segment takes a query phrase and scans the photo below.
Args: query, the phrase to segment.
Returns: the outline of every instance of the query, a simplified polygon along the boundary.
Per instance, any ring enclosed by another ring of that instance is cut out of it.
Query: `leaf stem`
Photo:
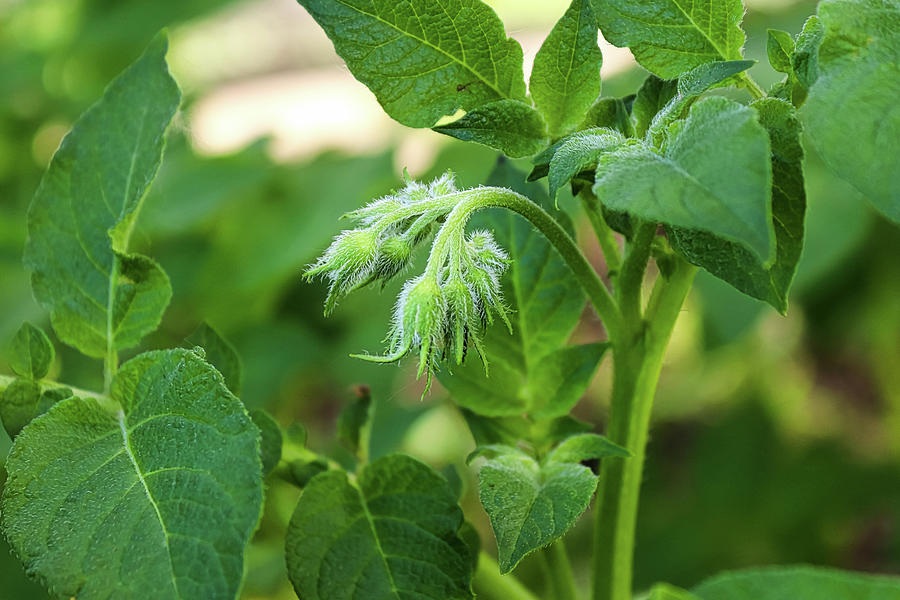
[[[692,283],[697,269],[679,257],[675,270],[668,280],[659,280],[647,308],[647,320],[624,320],[625,336],[614,343],[614,379],[608,436],[611,440],[629,449],[634,456],[626,460],[605,462],[601,471],[595,516],[593,600],[630,600],[632,596],[632,567],[639,495],[652,406],[666,348],[679,312]],[[631,252],[635,262],[643,262],[640,268],[633,266],[633,273],[642,273],[648,259],[642,258],[649,248],[646,232],[637,232]],[[640,297],[633,290],[620,292],[619,299],[640,303]],[[623,314],[640,314],[640,304],[623,309]],[[646,250],[637,244],[644,241],[647,246]],[[629,285],[635,285],[637,278],[631,278]]]
[[[608,272],[611,278],[617,274],[621,267],[621,252],[613,231],[604,219],[596,197],[590,191],[584,190],[579,195],[582,201],[583,206],[603,252]]]
[[[578,594],[572,569],[564,543],[561,539],[540,551],[547,571],[548,587],[548,595],[555,600],[578,600]]]
[[[738,76],[742,87],[750,93],[754,100],[757,100],[766,97],[766,94],[762,88],[752,79],[748,73],[743,72]]]
[[[496,561],[486,553],[481,552],[478,561],[478,565],[473,578],[473,587],[478,597],[487,600],[539,600],[536,596],[512,575],[501,575]]]

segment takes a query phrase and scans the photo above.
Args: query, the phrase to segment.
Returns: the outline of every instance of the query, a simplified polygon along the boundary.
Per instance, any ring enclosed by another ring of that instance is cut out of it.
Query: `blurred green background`
[[[482,183],[496,160],[493,151],[393,124],[335,56],[327,38],[293,0],[128,0],[0,0],[0,348],[26,318],[48,328],[47,318],[34,301],[21,263],[27,204],[62,135],[119,71],[134,59],[159,28],[170,28],[170,64],[186,95],[183,110],[171,132],[163,168],[141,215],[135,245],[160,262],[173,280],[174,296],[161,328],[142,349],[176,346],[205,320],[234,342],[244,360],[244,403],[268,409],[285,426],[299,420],[308,426],[312,448],[332,452],[335,415],[352,399],[352,384],[369,384],[377,403],[371,453],[407,450],[439,468],[460,463],[474,443],[440,386],[423,401],[409,364],[383,368],[348,358],[349,352],[379,349],[398,284],[353,295],[327,321],[321,314],[324,286],[301,283],[299,275],[339,230],[338,216],[395,187],[404,166],[416,177],[429,177],[451,167],[465,186]],[[640,588],[660,580],[687,586],[721,569],[769,563],[807,562],[869,571],[900,573],[900,230],[877,215],[850,187],[826,172],[814,155],[807,159],[809,204],[807,244],[786,318],[702,273],[677,327],[660,386],[638,531],[636,579]],[[273,480],[263,523],[249,552],[244,598],[294,598],[284,572],[281,537],[299,492]],[[764,58],[767,26],[796,32],[815,7],[813,1],[747,0],[747,55],[761,61],[751,72],[765,87],[777,80]],[[566,2],[499,0],[491,3],[523,46],[528,64]],[[58,344],[53,377],[92,390],[102,386],[102,365]],[[644,76],[625,51],[604,46],[604,95],[632,93]],[[0,599],[44,598],[0,541]],[[580,417],[603,422],[610,375],[607,361],[576,411]],[[494,543],[473,491],[472,475],[461,468],[467,489],[464,505],[490,551]],[[590,546],[587,519],[569,539],[572,555],[584,555]],[[597,335],[597,322],[588,310],[574,337],[586,341]],[[602,260],[583,222],[578,230],[591,257],[600,265]],[[11,442],[0,432],[0,457]],[[587,580],[586,563],[578,562],[579,573]],[[0,372],[9,372],[0,349]]]

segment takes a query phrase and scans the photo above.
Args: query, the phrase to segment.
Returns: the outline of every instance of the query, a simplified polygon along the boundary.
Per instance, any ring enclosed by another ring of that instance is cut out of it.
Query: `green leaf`
[[[438,373],[439,378],[458,404],[477,413],[490,416],[512,416],[527,413],[533,416],[551,417],[566,414],[582,395],[605,348],[603,344],[563,347],[581,315],[585,301],[583,293],[565,263],[552,246],[525,220],[509,211],[492,208],[473,217],[472,227],[490,229],[499,245],[508,251],[513,265],[505,274],[502,282],[505,300],[513,310],[510,318],[513,329],[512,336],[501,323],[487,329],[483,339],[489,370],[488,377],[476,357]],[[538,184],[524,184],[524,174],[505,161],[500,161],[488,180],[488,185],[508,187],[547,207],[551,202]],[[571,223],[564,213],[557,213],[564,226],[571,231]]]
[[[22,429],[35,418],[46,412],[56,403],[72,396],[72,391],[66,387],[54,387],[45,389],[38,383],[29,379],[16,379],[4,390],[0,394],[0,418],[7,433],[11,439],[15,439]]]
[[[614,149],[625,141],[625,136],[614,130],[601,128],[581,131],[567,137],[555,152],[550,162],[548,182],[551,199],[556,197],[558,190],[582,171],[596,166],[598,160],[601,155]]]
[[[640,65],[661,78],[672,79],[697,66],[708,62],[741,59],[745,36],[740,26],[744,11],[741,0],[645,0],[638,2],[631,0],[592,0],[595,15],[605,39],[619,47],[629,47]]]
[[[526,100],[522,65],[523,55],[518,42],[507,38],[502,23],[493,10],[479,0],[462,0],[451,7],[438,0],[424,0],[413,3],[382,0],[298,0],[332,39],[336,51],[345,61],[352,74],[372,91],[386,112],[402,124],[413,127],[431,127],[443,116],[452,115],[459,109],[467,111],[494,101],[504,99]]]
[[[896,0],[824,0],[819,6],[818,13],[826,32],[818,53],[818,78],[810,89],[804,110],[804,123],[814,146],[828,167],[863,193],[880,212],[900,224],[900,178],[896,174],[897,154],[897,141],[900,137],[900,104],[896,101],[900,94],[900,3]]]
[[[631,452],[600,435],[591,433],[585,433],[568,437],[554,449],[547,457],[547,461],[578,463],[586,460],[610,457],[619,457],[626,458],[632,456]]]
[[[797,38],[792,56],[792,69],[800,84],[807,88],[811,87],[818,77],[818,51],[825,33],[825,28],[816,15],[809,17]]]
[[[624,211],[646,220],[660,222],[670,226],[706,231],[720,238],[743,245],[765,264],[769,259],[774,241],[771,222],[771,191],[772,177],[768,134],[758,121],[754,110],[721,97],[710,97],[694,105],[686,121],[678,121],[669,127],[669,138],[664,151],[659,154],[640,142],[630,141],[618,150],[602,155],[599,161],[594,192],[604,205],[615,211]]]
[[[803,150],[800,139],[801,127],[793,106],[785,101],[770,98],[758,101],[751,106],[757,111],[760,123],[768,132],[772,153],[771,159],[773,179],[772,194],[772,211],[776,245],[775,262],[768,267],[742,245],[719,239],[707,232],[670,228],[670,240],[673,246],[691,262],[703,268],[746,294],[769,303],[782,313],[787,311],[788,295],[803,247],[806,200],[803,175]]]
[[[667,106],[677,93],[678,80],[664,80],[650,74],[644,81],[635,98],[632,106],[631,119],[635,132],[634,137],[643,138],[651,125],[655,116]]]
[[[510,157],[516,158],[534,155],[545,147],[549,142],[546,129],[546,124],[540,114],[530,106],[518,100],[499,100],[473,109],[457,120],[447,124],[434,127],[434,131],[465,141],[477,142],[499,150]]]
[[[22,377],[33,380],[41,379],[47,375],[50,366],[54,359],[55,353],[53,346],[43,330],[27,322],[17,330],[9,349],[9,360],[11,369]]]
[[[202,348],[205,353],[205,360],[219,371],[223,377],[229,390],[238,397],[241,393],[242,367],[240,357],[233,345],[208,324],[204,323],[188,336],[185,340],[188,344]]]
[[[181,349],[144,353],[123,365],[114,380],[109,400],[73,397],[60,402],[25,428],[15,441],[6,466],[9,474],[2,500],[2,529],[21,560],[57,596],[88,600],[121,596],[145,597],[149,589],[158,599],[207,598],[235,598],[241,586],[244,549],[259,519],[262,501],[258,432],[238,399],[227,390],[220,375],[195,353]]]
[[[575,127],[600,93],[601,86],[600,71],[603,57],[597,43],[597,25],[589,0],[572,0],[570,6],[551,31],[536,55],[529,83],[529,90],[536,106],[545,117],[552,137],[567,133]]]
[[[700,600],[694,595],[687,591],[668,584],[662,583],[654,586],[647,600]]]
[[[535,420],[521,415],[513,417],[486,417],[462,408],[461,412],[478,447],[495,444],[514,445],[521,441],[526,441],[541,452],[553,445],[571,436],[590,431],[593,426],[567,415],[552,419]]]
[[[770,64],[776,71],[787,74],[791,74],[793,70],[791,62],[794,50],[795,44],[793,39],[789,33],[780,30],[772,29],[767,29],[767,53]]]
[[[587,467],[569,459],[581,454],[613,455],[597,448],[596,443],[582,439],[565,448],[555,459],[552,453],[541,463],[517,448],[501,445],[490,446],[478,449],[468,460],[483,456],[488,458],[479,471],[479,497],[488,515],[497,540],[500,573],[509,573],[528,553],[550,544],[568,531],[578,517],[587,507],[596,488],[597,476]]]
[[[836,600],[900,600],[900,578],[868,575],[807,566],[775,567],[752,569],[722,574],[705,581],[691,591],[702,600],[793,600],[802,598]]]
[[[127,254],[127,243],[143,198],[158,169],[164,145],[164,134],[178,107],[181,95],[164,62],[168,42],[163,34],[152,40],[144,55],[111,83],[101,99],[79,118],[58,149],[34,197],[28,215],[28,237],[24,257],[25,266],[32,271],[32,285],[37,300],[51,313],[51,322],[60,340],[93,357],[104,357],[109,351],[135,346],[143,336],[156,328],[172,294],[168,279],[158,264],[143,256]]]
[[[344,408],[338,416],[337,425],[337,436],[351,451],[355,455],[364,459],[368,454],[368,439],[372,407],[371,389],[364,386],[358,386],[356,390],[357,398]]]
[[[629,114],[629,107],[633,101],[633,97],[624,98],[615,98],[607,97],[597,99],[587,112],[578,129],[582,130],[602,127],[617,130],[628,138],[635,135]]]
[[[288,574],[298,595],[305,600],[361,600],[378,599],[461,600],[474,598],[470,589],[473,565],[469,547],[460,537],[463,515],[446,480],[427,466],[408,456],[390,455],[366,465],[353,483],[344,471],[331,471],[317,475],[307,485],[291,518],[286,539]]]
[[[262,465],[262,473],[264,477],[269,475],[275,468],[281,460],[283,442],[283,438],[280,426],[275,420],[267,411],[260,409],[254,409],[249,411],[249,415],[261,434],[260,445],[260,457]]]

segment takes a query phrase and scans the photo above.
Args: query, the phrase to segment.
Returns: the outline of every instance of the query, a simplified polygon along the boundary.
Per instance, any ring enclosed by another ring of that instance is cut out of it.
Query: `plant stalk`
[[[539,600],[536,596],[512,575],[501,575],[497,561],[482,551],[479,556],[477,568],[473,580],[473,587],[479,599],[490,600]]]
[[[578,594],[572,569],[564,543],[561,538],[542,550],[541,555],[546,566],[549,597],[555,600],[578,600]]]
[[[697,269],[680,258],[674,273],[667,280],[660,278],[648,307],[646,319],[624,320],[625,336],[613,341],[614,361],[614,379],[610,417],[607,435],[611,440],[629,449],[634,456],[624,460],[606,461],[602,465],[595,513],[593,587],[593,600],[632,600],[632,570],[639,496],[652,407],[664,355],[673,327]],[[628,301],[633,305],[622,308],[623,314],[640,315],[640,290],[620,289],[619,299]],[[636,262],[646,264],[645,249],[636,244],[631,250]],[[635,243],[639,242],[642,236],[635,234]],[[635,273],[644,269],[633,266]],[[624,272],[630,257],[626,257]],[[630,285],[639,284],[635,278]]]

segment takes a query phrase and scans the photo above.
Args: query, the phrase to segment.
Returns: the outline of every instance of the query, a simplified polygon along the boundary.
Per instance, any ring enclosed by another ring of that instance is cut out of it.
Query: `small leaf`
[[[818,78],[810,90],[804,109],[804,123],[815,148],[828,167],[864,194],[880,212],[900,224],[900,178],[897,174],[897,141],[900,137],[900,59],[900,3],[896,0],[825,0],[819,4],[818,13],[826,32],[818,53]]]
[[[11,369],[22,377],[33,380],[41,379],[46,376],[55,355],[54,348],[46,334],[39,328],[26,321],[17,331],[9,349],[9,360]]]
[[[745,36],[740,26],[744,11],[741,0],[645,0],[638,2],[631,0],[591,0],[600,29],[607,40],[617,46],[630,48],[638,63],[652,73],[663,79],[672,79],[693,68],[708,62],[741,59]]]
[[[626,139],[619,132],[609,129],[593,129],[578,132],[566,138],[554,154],[550,162],[548,182],[551,199],[556,197],[557,191],[582,171],[596,166],[597,161],[601,155],[614,149],[623,143]]]
[[[678,80],[664,80],[650,74],[644,81],[635,98],[632,106],[631,119],[635,132],[634,136],[640,138],[644,136],[651,125],[655,116],[667,106],[677,93]]]
[[[288,574],[298,595],[305,600],[368,600],[373,598],[396,600],[415,598],[422,600],[466,600],[474,598],[470,589],[473,565],[470,548],[460,537],[463,521],[462,513],[445,479],[427,466],[407,456],[391,455],[374,461],[363,468],[354,484],[343,471],[329,471],[313,478],[303,492],[289,524],[286,541]]]
[[[72,391],[66,387],[53,387],[45,389],[37,382],[27,379],[17,379],[0,393],[0,418],[7,433],[11,439],[15,438],[27,424],[37,417],[45,413],[58,402],[72,396]]]
[[[520,450],[509,446],[493,446],[481,450],[479,455],[489,457],[479,471],[479,494],[482,504],[490,519],[497,541],[500,573],[509,573],[528,553],[550,544],[568,531],[578,517],[587,507],[596,488],[597,478],[590,468],[574,463],[548,460],[541,464]]]
[[[476,359],[438,372],[438,377],[458,404],[475,412],[491,416],[514,416],[526,412],[544,417],[566,414],[585,390],[603,351],[602,345],[563,348],[584,307],[584,296],[566,264],[547,240],[525,220],[509,211],[491,209],[478,213],[472,220],[471,227],[490,229],[499,245],[506,249],[517,268],[507,270],[502,281],[505,299],[513,310],[510,316],[513,335],[501,323],[486,329],[483,342],[490,375],[485,375],[483,366]],[[524,184],[524,174],[501,160],[487,184],[511,188],[546,206],[551,203],[538,184]],[[571,231],[571,223],[564,213],[557,213],[564,226]]]
[[[298,0],[326,32],[353,75],[373,92],[384,109],[392,118],[409,127],[432,127],[442,116],[454,114],[458,109],[468,111],[494,101],[504,99],[526,100],[522,65],[523,55],[518,42],[508,38],[499,17],[480,0],[462,0],[451,8],[437,0],[423,0],[415,3],[380,0]]]
[[[461,411],[478,447],[494,444],[514,445],[521,441],[526,441],[543,452],[543,445],[552,445],[570,436],[590,431],[593,426],[567,415],[553,419],[545,419],[537,420],[521,416],[509,417],[486,417],[465,409]]]
[[[710,97],[693,106],[687,119],[672,125],[664,152],[660,155],[636,140],[600,157],[594,191],[603,204],[612,210],[623,211],[649,221],[659,222],[672,226],[706,231],[720,238],[742,244],[764,263],[769,260],[774,240],[771,222],[771,193],[772,177],[768,134],[758,121],[754,110],[721,97]]]
[[[152,40],[144,55],[111,83],[102,98],[79,118],[58,149],[34,197],[28,215],[28,236],[24,256],[25,266],[32,271],[31,283],[38,302],[51,313],[51,322],[60,340],[93,357],[104,357],[108,351],[132,347],[157,326],[172,294],[166,274],[149,258],[127,254],[127,243],[143,198],[160,165],[165,132],[178,107],[181,95],[164,62],[168,42],[163,34]]]
[[[206,361],[218,370],[223,377],[229,390],[238,397],[241,391],[242,373],[242,366],[239,354],[232,344],[221,336],[214,328],[204,323],[188,336],[185,340],[189,345],[203,347]]]
[[[634,96],[626,98],[615,98],[609,97],[597,99],[587,112],[578,129],[583,130],[597,128],[608,128],[618,131],[628,138],[635,135],[630,119],[629,112]]]
[[[875,600],[900,600],[900,578],[871,575],[807,566],[775,567],[752,569],[721,574],[707,580],[691,591],[701,600],[786,600],[801,599],[854,600],[870,599]]]
[[[549,142],[546,129],[546,124],[540,114],[527,104],[517,100],[500,100],[473,109],[457,120],[447,124],[434,127],[434,131],[465,141],[476,142],[499,150],[510,157],[516,158],[534,155],[545,147]]]
[[[673,246],[691,262],[703,268],[748,295],[767,302],[783,314],[787,309],[789,292],[803,247],[806,200],[803,175],[803,150],[800,139],[801,127],[793,107],[785,101],[770,98],[758,101],[751,105],[758,113],[760,122],[768,132],[772,153],[771,159],[773,176],[772,197],[772,210],[776,244],[775,262],[768,268],[748,250],[738,244],[719,239],[708,232],[669,228],[670,240]]]
[[[818,51],[825,33],[825,27],[815,15],[808,18],[798,36],[792,56],[792,69],[800,84],[808,89],[813,85],[818,77]]]
[[[249,415],[254,423],[261,432],[260,451],[260,457],[262,465],[262,472],[264,477],[269,475],[275,468],[281,460],[283,442],[283,438],[280,426],[275,420],[267,411],[260,409],[254,409],[249,411]]]
[[[529,84],[529,89],[535,104],[546,120],[552,137],[567,133],[577,125],[586,111],[599,95],[601,86],[600,71],[603,57],[597,43],[597,25],[589,0],[572,0],[568,9],[551,31],[535,57]]]
[[[2,529],[25,567],[43,580],[54,595],[88,600],[122,596],[145,597],[148,589],[160,600],[188,598],[235,598],[241,586],[244,549],[259,519],[262,501],[258,432],[238,399],[227,390],[219,373],[189,350],[147,352],[123,364],[112,384],[111,399],[69,397],[27,426],[14,442],[7,464],[9,476],[2,497]]]
[[[772,29],[768,29],[767,48],[768,59],[771,65],[776,71],[787,74],[791,74],[793,70],[791,62],[794,51],[794,41],[790,34],[780,30]]]
[[[337,423],[337,436],[351,451],[354,455],[362,457],[368,456],[368,431],[370,424],[372,405],[371,390],[365,386],[357,386],[355,400],[345,407],[339,415]]]
[[[568,437],[547,456],[547,461],[578,463],[587,460],[611,457],[621,457],[626,458],[632,455],[630,451],[614,443],[605,437],[597,434],[588,433]]]

